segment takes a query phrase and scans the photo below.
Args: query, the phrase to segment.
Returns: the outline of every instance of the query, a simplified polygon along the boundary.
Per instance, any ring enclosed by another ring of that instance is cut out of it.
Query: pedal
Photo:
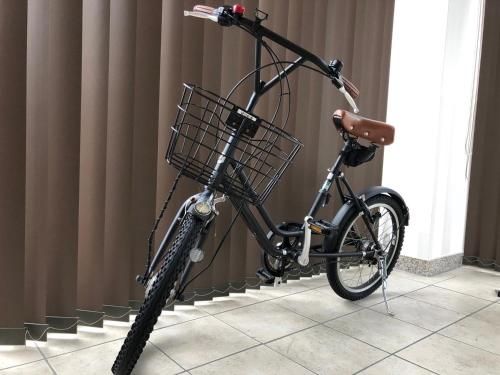
[[[309,227],[313,233],[318,234],[324,235],[328,235],[332,233],[334,229],[333,225],[330,223],[321,219],[319,220],[313,220],[313,219],[308,222],[309,223]]]
[[[275,277],[269,273],[266,269],[262,267],[263,268],[258,269],[256,273],[256,275],[260,280],[266,284],[274,284],[275,280]]]

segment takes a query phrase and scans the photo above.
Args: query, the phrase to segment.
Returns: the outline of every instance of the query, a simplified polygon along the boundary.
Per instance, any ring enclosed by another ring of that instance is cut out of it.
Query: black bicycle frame
[[[319,57],[261,25],[259,19],[255,21],[243,17],[234,20],[234,24],[252,35],[256,38],[255,51],[254,89],[245,110],[252,113],[260,97],[298,68],[308,61],[320,68],[326,75],[334,77],[334,72],[326,62]],[[178,211],[149,267],[148,274],[154,270],[165,253],[179,223],[188,206],[200,199],[206,199],[213,196],[222,179],[225,171],[230,165],[237,171],[237,176],[250,194],[256,194],[248,184],[244,172],[234,164],[235,162],[231,157],[238,143],[240,134],[245,129],[240,126],[229,138],[221,156],[222,162],[217,165],[204,192],[187,200]],[[350,193],[350,199],[354,199],[357,210],[363,210],[341,170],[346,154],[355,140],[347,138],[344,146],[332,167],[322,187],[315,198],[307,216],[315,217],[320,208],[327,204],[332,184],[335,180],[342,199],[346,199],[340,187],[342,182]],[[289,64],[271,79],[267,82],[262,81],[260,74],[263,37],[268,38],[300,56],[294,62]],[[246,202],[241,199],[229,197],[233,205],[241,214],[246,224],[264,251],[276,257],[283,256],[282,250],[276,249]],[[288,231],[278,228],[265,207],[261,203],[254,206],[268,228],[273,234],[283,237],[303,237],[304,229],[296,231]],[[370,252],[343,252],[339,253],[311,253],[310,256],[336,257],[368,256]],[[377,245],[379,247],[378,241],[370,226],[368,226]],[[363,217],[367,224],[368,219]],[[199,240],[203,242],[204,236]]]
[[[256,37],[255,54],[255,66],[254,89],[246,108],[247,112],[252,112],[258,102],[259,98],[305,62],[310,61],[325,71],[331,73],[327,64],[320,58],[259,24],[242,18],[240,26]],[[301,56],[292,63],[288,65],[268,82],[261,81],[260,77],[262,42],[262,37],[266,37],[291,50]],[[329,169],[329,173],[322,187],[319,191],[307,215],[313,217],[317,214],[320,208],[326,204],[333,181],[342,182],[355,198],[351,188],[341,171],[346,152],[350,149],[353,139],[349,138],[340,153],[333,166]],[[269,239],[266,232],[259,223],[249,206],[244,200],[230,197],[231,202],[241,214],[246,224],[255,237],[260,246],[267,252],[274,256],[283,256],[282,250],[278,250]],[[212,178],[213,182],[205,188],[209,191],[214,191],[228,165],[232,164],[240,181],[250,194],[256,194],[246,181],[248,180],[242,169],[237,167],[231,157],[239,139],[239,133],[244,130],[240,128],[231,136],[223,153],[224,162],[218,165]],[[297,231],[288,231],[278,228],[265,207],[261,203],[254,206],[268,228],[273,234],[283,237],[303,237],[304,229]],[[363,252],[345,253],[323,253],[322,256],[331,257],[343,257],[361,255]]]

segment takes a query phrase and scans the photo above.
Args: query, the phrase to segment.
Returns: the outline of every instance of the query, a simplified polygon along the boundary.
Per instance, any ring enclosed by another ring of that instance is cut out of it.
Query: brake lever
[[[358,113],[359,111],[359,110],[354,100],[351,95],[347,92],[344,86],[343,85],[338,88],[338,90],[344,95],[346,99],[350,105],[354,112],[354,113]]]
[[[189,11],[185,10],[184,12],[184,16],[189,16],[204,19],[208,19],[214,22],[218,22],[218,16],[216,15],[209,14],[204,12],[196,11]]]
[[[347,101],[351,107],[354,113],[358,113],[360,111],[359,110],[354,100],[350,94],[346,90],[338,72],[336,72],[334,77],[332,79],[333,84],[334,84],[337,88],[345,97]]]

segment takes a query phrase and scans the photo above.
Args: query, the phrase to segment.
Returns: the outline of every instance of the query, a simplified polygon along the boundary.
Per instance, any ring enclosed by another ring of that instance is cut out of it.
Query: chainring
[[[272,275],[276,277],[282,277],[284,273],[292,268],[293,264],[287,257],[276,257],[267,253],[262,250],[262,266]],[[286,237],[282,238],[277,236],[270,231],[267,236],[270,241],[282,239],[282,241],[278,241],[274,244],[277,249],[290,251],[291,250],[295,250],[298,246],[301,240],[299,237]],[[282,223],[276,226],[282,230],[292,231],[301,229],[303,224],[295,223]]]

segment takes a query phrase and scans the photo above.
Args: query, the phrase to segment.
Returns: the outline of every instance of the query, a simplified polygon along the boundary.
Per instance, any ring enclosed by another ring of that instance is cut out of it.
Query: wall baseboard
[[[463,254],[462,253],[429,260],[425,260],[402,255],[399,258],[395,268],[404,271],[425,276],[432,276],[455,269],[462,265],[463,258]]]

